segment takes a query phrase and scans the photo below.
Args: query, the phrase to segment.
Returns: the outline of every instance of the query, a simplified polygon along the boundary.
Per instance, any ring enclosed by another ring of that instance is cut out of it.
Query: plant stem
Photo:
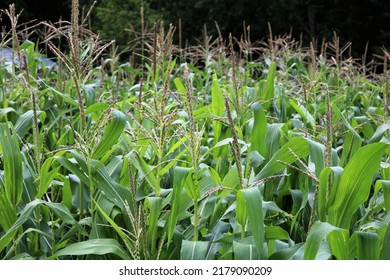
[[[199,224],[198,207],[198,200],[194,200],[194,241],[198,241],[199,237],[198,228]]]

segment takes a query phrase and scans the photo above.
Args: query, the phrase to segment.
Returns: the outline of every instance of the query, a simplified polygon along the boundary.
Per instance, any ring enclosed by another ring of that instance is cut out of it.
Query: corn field
[[[174,44],[175,27],[163,28],[156,24],[149,29],[143,28],[127,62],[121,61],[113,42],[102,42],[98,36],[87,29],[78,12],[78,1],[73,0],[72,21],[55,24],[41,23],[39,28],[46,31],[41,42],[35,43],[23,37],[26,32],[18,26],[18,15],[12,5],[6,12],[13,24],[0,45],[12,47],[14,61],[2,61],[0,65],[0,239],[0,259],[106,260],[115,259],[150,260],[203,260],[308,259],[367,260],[390,259],[390,124],[388,54],[386,49],[372,61],[356,60],[349,57],[350,44],[342,47],[336,34],[331,42],[313,43],[306,48],[289,36],[269,36],[267,40],[251,42],[249,26],[241,38],[210,38],[205,32],[203,41],[189,48]],[[55,63],[46,66],[40,58],[42,46],[55,55]],[[60,48],[59,41],[67,42],[67,50]]]

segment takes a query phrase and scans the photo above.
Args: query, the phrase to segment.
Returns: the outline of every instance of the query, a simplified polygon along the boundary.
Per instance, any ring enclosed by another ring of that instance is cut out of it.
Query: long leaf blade
[[[347,165],[344,170],[339,183],[335,192],[336,199],[329,209],[329,223],[333,224],[334,226],[349,229],[350,224],[352,217],[362,203],[366,201],[369,195],[372,180],[374,173],[378,171],[381,159],[381,157],[388,145],[384,143],[374,143],[363,147],[358,151]]]
[[[4,166],[4,179],[5,195],[11,204],[14,206],[18,205],[22,197],[23,189],[22,158],[16,133],[11,123],[9,127],[9,125],[5,123],[0,124],[0,139],[1,149],[3,156],[2,158]]]
[[[114,254],[121,259],[126,260],[130,258],[126,252],[120,244],[119,244],[117,240],[113,239],[105,238],[99,239],[93,239],[72,244],[57,252],[52,256],[55,257],[68,256],[75,255],[73,256],[89,255],[91,254],[95,255],[99,255]]]
[[[296,161],[296,159],[292,153],[288,150],[290,149],[299,157],[304,157],[309,155],[309,148],[308,143],[306,139],[302,137],[297,137],[292,139],[280,148],[272,157],[269,161],[260,172],[256,175],[255,180],[261,180],[282,170],[287,167],[281,162],[290,164]]]
[[[262,197],[259,189],[255,187],[255,188],[244,189],[239,191],[237,194],[237,197],[241,196],[244,198],[246,205],[247,213],[252,232],[254,238],[257,251],[258,254],[261,259],[265,258],[264,250],[263,245],[264,247],[264,237],[265,233],[264,228],[264,223],[262,201]],[[239,200],[239,198],[236,199]]]

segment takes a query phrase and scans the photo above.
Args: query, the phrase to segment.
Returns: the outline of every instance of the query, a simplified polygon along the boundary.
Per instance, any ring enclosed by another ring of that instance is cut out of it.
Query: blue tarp
[[[4,63],[13,63],[17,66],[19,67],[21,65],[19,59],[18,53],[7,47],[2,47],[4,48],[0,48],[0,65]],[[37,60],[40,62],[46,67],[51,67],[56,65],[56,64],[53,60],[43,56],[37,56],[33,58]]]

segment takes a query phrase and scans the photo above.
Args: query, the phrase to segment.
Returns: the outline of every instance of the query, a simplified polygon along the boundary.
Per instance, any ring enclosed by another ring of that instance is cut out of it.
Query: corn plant
[[[174,40],[175,28],[156,23],[149,32],[143,25],[140,44],[132,48],[134,56],[142,59],[123,63],[112,42],[105,43],[85,26],[87,19],[79,19],[78,1],[73,1],[71,22],[41,23],[46,31],[42,41],[55,54],[55,61],[49,66],[41,62],[37,44],[24,37],[17,24],[18,17],[13,6],[7,13],[14,23],[0,44],[7,45],[20,59],[0,62],[0,222],[0,259],[238,259],[389,259],[390,230],[389,223],[390,196],[388,78],[388,51],[384,49],[376,63],[360,65],[347,55],[352,45],[340,46],[338,37],[319,46],[313,42],[307,49],[289,35],[273,37],[271,30],[267,41],[252,41],[248,26],[241,38],[211,38],[204,29],[204,41],[191,47],[176,46]],[[61,48],[57,40],[68,41],[68,50]],[[379,62],[385,67],[381,73],[373,71]]]

